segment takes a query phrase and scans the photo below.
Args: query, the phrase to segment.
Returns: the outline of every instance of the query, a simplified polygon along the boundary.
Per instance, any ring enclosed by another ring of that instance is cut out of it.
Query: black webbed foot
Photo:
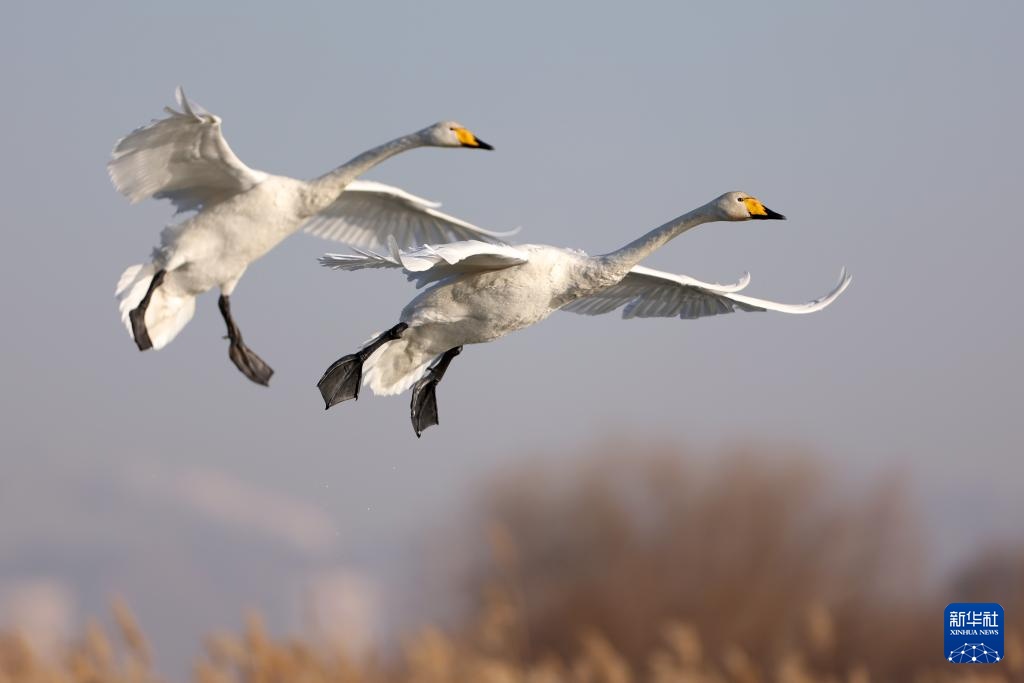
[[[427,375],[419,380],[413,388],[411,403],[411,417],[414,430],[419,439],[424,430],[431,426],[439,424],[435,389],[438,381],[429,370]]]
[[[245,345],[241,340],[232,340],[229,349],[229,357],[236,367],[250,380],[263,386],[269,386],[269,380],[275,371],[254,352]]]
[[[151,349],[153,345],[148,333],[144,320],[146,311],[139,307],[129,311],[129,317],[135,342],[139,350],[143,351]]]
[[[138,305],[128,313],[135,342],[139,350],[143,351],[151,349],[153,345],[148,333],[145,322],[145,315],[154,292],[163,281],[166,271],[162,269],[155,273],[144,296]]]
[[[218,305],[227,327],[227,337],[230,341],[229,352],[229,357],[236,367],[249,379],[253,382],[265,386],[269,386],[269,381],[274,372],[272,368],[264,361],[243,342],[241,333],[231,314],[230,300],[227,295],[222,294],[219,298]]]
[[[407,323],[399,323],[384,333],[380,335],[372,342],[356,353],[344,356],[333,363],[316,384],[325,402],[325,410],[345,400],[358,399],[358,395],[362,377],[362,365],[379,347],[388,342],[399,338],[408,327]]]
[[[345,356],[336,361],[327,369],[317,385],[325,402],[325,410],[338,403],[352,399],[357,399],[361,382],[363,358],[358,353]]]
[[[424,430],[431,426],[439,424],[436,394],[436,387],[440,382],[452,360],[456,356],[462,351],[462,347],[458,346],[445,352],[438,361],[413,387],[410,407],[412,424],[418,439]]]

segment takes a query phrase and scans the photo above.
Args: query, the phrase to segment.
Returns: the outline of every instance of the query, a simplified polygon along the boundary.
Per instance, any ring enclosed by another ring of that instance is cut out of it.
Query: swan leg
[[[255,383],[265,386],[269,386],[269,381],[274,372],[272,368],[255,353],[244,344],[241,333],[231,314],[229,297],[222,294],[219,298],[218,305],[227,327],[228,333],[227,337],[230,341],[229,352],[229,357],[236,367],[249,379]]]
[[[411,417],[414,430],[418,438],[427,427],[439,424],[435,389],[442,379],[453,358],[462,352],[462,345],[448,350],[441,357],[413,387],[411,402]]]
[[[407,323],[400,323],[380,335],[369,344],[353,354],[347,355],[334,362],[325,372],[317,384],[325,403],[325,410],[338,403],[351,399],[357,399],[361,382],[363,363],[379,348],[387,342],[399,339],[408,327]]]
[[[129,317],[135,342],[140,351],[151,349],[153,345],[148,333],[145,322],[145,315],[153,294],[163,281],[167,270],[161,269],[155,273],[144,296],[136,308],[132,309],[129,313]]]

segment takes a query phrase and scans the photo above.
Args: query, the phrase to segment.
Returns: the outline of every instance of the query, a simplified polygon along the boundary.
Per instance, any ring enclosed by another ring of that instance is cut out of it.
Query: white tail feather
[[[192,318],[195,308],[195,298],[189,295],[183,296],[168,293],[165,288],[159,287],[154,291],[146,311],[145,321],[147,330],[154,349],[161,349],[174,339],[177,335]],[[156,269],[152,264],[138,264],[130,267],[121,275],[115,293],[118,300],[122,320],[130,336],[134,337],[129,316],[130,311],[137,307],[147,291]]]
[[[422,350],[405,339],[398,339],[387,343],[378,348],[363,364],[363,384],[368,387],[377,395],[393,395],[403,393],[425,374],[431,362],[435,359],[437,355]]]
[[[144,268],[148,269],[149,274],[153,274],[153,265],[144,266],[141,264],[136,264],[126,269],[119,279],[115,292],[115,296],[119,297],[140,275]]]

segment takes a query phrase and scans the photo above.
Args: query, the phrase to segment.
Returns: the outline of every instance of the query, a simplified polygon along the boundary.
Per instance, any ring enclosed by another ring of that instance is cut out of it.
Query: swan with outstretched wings
[[[442,122],[373,148],[323,176],[310,181],[269,174],[246,166],[223,138],[221,119],[187,98],[180,86],[176,92],[179,109],[166,108],[167,116],[130,133],[116,144],[107,170],[116,189],[134,203],[148,198],[169,199],[179,212],[196,211],[195,215],[165,229],[149,263],[130,266],[122,275],[116,289],[123,321],[140,350],[161,349],[183,329],[194,313],[196,296],[214,287],[220,287],[219,308],[227,326],[230,359],[251,381],[266,385],[274,371],[244,343],[230,310],[230,296],[248,266],[298,230],[365,249],[383,249],[388,237],[404,247],[469,239],[497,242],[510,233],[490,232],[440,211],[437,204],[383,183],[357,180],[360,175],[398,153],[425,146],[482,149],[493,148],[456,122]]]
[[[747,273],[735,284],[713,284],[640,266],[639,262],[673,238],[704,222],[785,218],[744,192],[730,192],[653,230],[619,250],[593,257],[579,251],[543,245],[497,245],[475,240],[403,249],[392,240],[387,251],[359,250],[352,254],[328,254],[321,258],[321,264],[341,271],[374,268],[402,269],[419,287],[429,287],[404,307],[398,323],[355,353],[342,357],[329,367],[317,384],[327,407],[358,396],[360,384],[368,385],[376,394],[396,394],[412,387],[411,416],[416,436],[438,421],[435,388],[463,345],[489,342],[543,320],[558,309],[592,316],[622,309],[624,317],[675,317],[690,319],[738,311],[772,311],[794,314],[814,313],[832,304],[852,280],[844,269],[835,288],[825,296],[805,304],[778,303],[741,294],[751,279]]]

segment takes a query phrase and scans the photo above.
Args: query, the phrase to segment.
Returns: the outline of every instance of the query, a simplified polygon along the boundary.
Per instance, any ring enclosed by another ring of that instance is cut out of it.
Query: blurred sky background
[[[5,248],[0,450],[0,611],[42,602],[40,623],[60,625],[101,610],[114,592],[126,596],[167,661],[183,658],[196,647],[195,633],[238,622],[244,605],[261,607],[283,628],[300,622],[304,594],[379,595],[390,616],[402,612],[393,599],[415,584],[406,557],[432,526],[452,516],[476,482],[531,452],[570,458],[611,437],[678,443],[701,452],[747,443],[789,444],[823,458],[850,484],[891,476],[905,480],[941,573],[982,545],[1019,537],[1023,511],[1020,425],[1023,324],[1013,305],[1022,250],[1021,3],[509,3],[208,3],[6,3],[0,23]],[[438,390],[442,425],[414,438],[407,398],[364,398],[325,413],[315,383],[327,365],[394,321],[415,290],[394,272],[336,273],[318,267],[315,258],[339,246],[299,234],[250,268],[232,299],[245,340],[277,370],[269,390],[248,383],[229,362],[215,294],[200,298],[195,319],[165,351],[139,354],[119,321],[112,290],[123,268],[146,258],[172,213],[167,203],[127,204],[107,179],[105,164],[116,139],[160,114],[180,82],[192,98],[223,118],[226,137],[240,158],[255,169],[313,177],[376,145],[444,118],[456,118],[497,148],[493,153],[428,149],[393,158],[367,176],[443,202],[447,211],[488,228],[522,227],[521,239],[606,252],[728,190],[743,189],[789,217],[787,222],[706,225],[669,244],[646,264],[712,281],[730,281],[749,269],[752,295],[799,303],[828,292],[844,264],[855,282],[833,307],[817,315],[738,314],[697,321],[596,319],[563,313],[498,343],[465,349]]]

